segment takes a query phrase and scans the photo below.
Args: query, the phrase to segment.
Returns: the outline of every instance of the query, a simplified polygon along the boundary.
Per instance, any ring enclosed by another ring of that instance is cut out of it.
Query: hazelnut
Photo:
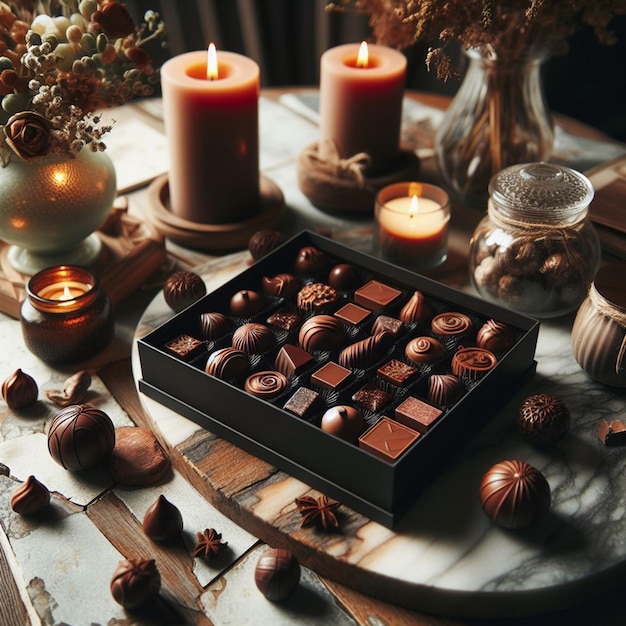
[[[27,478],[25,482],[18,486],[13,492],[10,503],[12,510],[21,515],[32,515],[38,513],[47,507],[50,501],[50,491],[32,475]]]
[[[38,387],[36,382],[33,377],[25,373],[20,369],[18,369],[2,383],[2,395],[9,408],[14,409],[19,409],[24,408],[33,404],[37,401],[38,395]]]

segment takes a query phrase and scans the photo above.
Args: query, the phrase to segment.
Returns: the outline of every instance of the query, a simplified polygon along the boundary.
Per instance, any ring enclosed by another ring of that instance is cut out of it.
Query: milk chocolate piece
[[[285,404],[283,408],[301,418],[305,418],[314,407],[319,398],[319,394],[315,391],[304,387],[299,387],[290,399]]]
[[[205,367],[205,372],[220,379],[229,381],[243,377],[250,367],[250,361],[248,355],[243,351],[230,347],[226,347],[210,354]]]
[[[457,376],[473,380],[478,380],[484,377],[490,371],[494,368],[497,363],[495,355],[489,351],[481,348],[473,347],[461,348],[453,355],[451,366],[452,372]]]
[[[279,602],[287,598],[298,586],[301,570],[298,562],[291,552],[285,549],[276,549],[272,548],[263,554],[259,559],[255,568],[255,583],[260,592],[269,600],[273,602]]]
[[[366,424],[360,411],[355,408],[348,405],[338,405],[327,410],[322,417],[320,426],[323,431],[334,435],[349,442],[356,442],[358,438],[366,428]]]
[[[375,413],[380,411],[385,406],[390,403],[394,396],[369,383],[360,388],[352,397],[352,401],[356,404]]]
[[[532,442],[540,444],[553,444],[564,438],[569,431],[570,423],[570,413],[568,408],[560,399],[544,393],[530,395],[521,403],[518,413],[518,424],[524,437]]]
[[[165,349],[174,356],[187,361],[192,359],[203,351],[205,347],[203,342],[186,334],[182,334],[164,345]]]
[[[263,293],[269,296],[280,297],[289,297],[294,295],[297,293],[299,286],[297,279],[291,274],[282,273],[272,277],[262,277],[262,289]]]
[[[38,385],[33,377],[18,368],[2,384],[1,390],[3,399],[11,409],[19,409],[27,407],[35,403],[38,398]]]
[[[515,336],[512,330],[504,324],[490,318],[479,330],[476,339],[476,346],[486,349],[492,352],[506,352],[515,344]]]
[[[249,355],[261,354],[273,348],[276,344],[276,338],[273,332],[267,327],[262,324],[256,323],[248,323],[241,326],[233,333],[232,340],[232,347],[242,351]]]
[[[340,320],[334,316],[326,315],[318,315],[310,318],[303,323],[299,332],[299,343],[302,348],[308,352],[315,351],[331,350],[343,344],[346,339],[346,335],[344,327]]]
[[[426,303],[425,296],[419,291],[415,291],[411,297],[402,308],[399,315],[401,321],[409,324],[418,322],[428,317],[432,314],[432,308]]]
[[[329,274],[328,283],[333,287],[340,290],[345,291],[353,289],[361,282],[359,273],[353,265],[347,264],[339,264],[332,268]]]
[[[426,433],[429,429],[439,418],[442,414],[442,411],[412,396],[408,396],[395,410],[395,420],[422,434]]]
[[[301,316],[293,312],[291,312],[285,309],[282,309],[272,314],[266,321],[271,325],[286,331],[291,331],[298,327],[301,321]]]
[[[403,323],[402,321],[392,317],[384,315],[379,315],[374,322],[371,333],[373,335],[383,331],[392,334],[395,338],[399,335],[403,327]]]
[[[458,401],[465,394],[465,388],[463,382],[457,377],[451,374],[434,374],[429,377],[427,398],[428,402],[438,406],[449,407]]]
[[[420,437],[419,433],[405,426],[386,417],[382,417],[379,421],[362,435],[359,439],[359,447],[369,452],[375,456],[385,461],[393,463]]]
[[[311,354],[304,350],[296,346],[289,344],[285,344],[279,351],[275,360],[275,369],[288,377],[292,377],[303,369],[307,365],[312,362],[313,358]]]
[[[205,340],[213,341],[223,336],[232,330],[232,321],[227,317],[221,313],[217,312],[205,312],[200,315],[199,328],[200,336]]]
[[[348,303],[335,312],[334,315],[343,321],[353,325],[358,325],[371,315],[370,311],[352,303]]]
[[[33,515],[41,512],[47,507],[50,501],[50,493],[47,487],[40,482],[31,474],[25,482],[18,486],[13,492],[10,501],[10,505],[13,511],[21,515]]]
[[[250,238],[248,244],[249,251],[254,260],[257,261],[271,252],[286,241],[286,237],[280,232],[268,229],[263,229],[255,232]]]
[[[261,295],[254,291],[248,290],[241,290],[233,295],[230,301],[230,309],[233,315],[240,317],[250,317],[261,311],[266,306]]]
[[[417,369],[396,359],[391,359],[377,370],[378,377],[387,382],[395,386],[400,387],[404,386],[413,380],[413,379],[418,373]]]
[[[418,364],[432,364],[442,359],[445,355],[445,348],[437,339],[430,337],[417,337],[408,342],[405,348],[405,356],[412,362]]]
[[[270,399],[282,393],[288,387],[288,380],[283,374],[277,371],[263,371],[254,373],[247,378],[244,385],[245,391],[257,397],[266,399]]]
[[[297,294],[297,305],[300,310],[307,311],[316,311],[336,301],[338,296],[336,290],[330,286],[323,283],[312,283],[304,286]]]
[[[181,511],[165,497],[161,494],[145,513],[142,525],[144,533],[151,539],[158,542],[167,541],[179,535],[183,529],[183,521]]]
[[[382,309],[394,302],[401,294],[401,291],[376,280],[372,280],[367,283],[355,291],[354,296],[354,302],[371,310],[377,310]]]
[[[116,602],[127,609],[136,609],[151,602],[158,594],[161,587],[161,578],[154,559],[133,558],[120,561],[113,574],[110,584],[110,591]]]
[[[191,305],[206,294],[206,285],[200,276],[192,271],[180,270],[169,276],[164,285],[163,290],[164,298],[166,302],[175,312],[179,312]]]
[[[338,361],[341,366],[352,369],[356,368],[365,369],[373,365],[383,357],[393,340],[392,336],[384,332],[366,338],[350,345],[343,349],[338,357]]]
[[[311,375],[311,383],[325,389],[333,390],[345,383],[352,375],[351,370],[347,369],[332,361],[331,360]]]
[[[602,419],[598,429],[598,435],[603,444],[607,446],[618,446],[626,444],[626,423],[617,419],[613,420],[609,423],[606,419]]]
[[[295,263],[295,271],[300,274],[306,276],[313,276],[320,273],[326,269],[327,263],[326,255],[320,250],[312,246],[306,246],[299,251]]]
[[[431,329],[436,334],[445,337],[465,334],[471,329],[472,325],[471,319],[465,314],[458,312],[446,312],[435,316],[431,322]]]

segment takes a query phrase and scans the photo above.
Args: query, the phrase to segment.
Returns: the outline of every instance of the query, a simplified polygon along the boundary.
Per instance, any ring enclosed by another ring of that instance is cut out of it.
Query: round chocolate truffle
[[[298,586],[300,578],[300,565],[291,552],[285,549],[270,549],[259,558],[255,570],[255,583],[260,592],[270,601],[280,601],[286,599]]]
[[[334,288],[339,290],[346,291],[353,289],[362,283],[357,269],[353,265],[347,264],[339,264],[332,268],[329,274],[328,281],[329,285]]]
[[[110,418],[106,413],[87,404],[82,405],[70,405],[58,412],[51,423],[48,434],[48,449],[54,460],[68,470],[73,471],[79,471],[93,468],[109,458],[114,447],[115,441],[115,428]]]
[[[326,269],[327,263],[326,255],[320,250],[313,246],[308,246],[301,249],[298,254],[294,266],[296,272],[304,276],[313,276],[322,272]]]
[[[299,286],[297,279],[292,274],[282,273],[271,277],[262,277],[262,290],[265,295],[277,297],[289,297],[294,295],[297,293]]]
[[[183,526],[182,516],[179,509],[161,494],[157,499],[148,509],[145,513],[142,526],[145,534],[155,541],[166,541],[177,536],[182,532]]]
[[[206,312],[201,314],[199,324],[199,331],[202,339],[212,341],[221,337],[231,331],[232,327],[232,321],[227,317],[221,313],[217,312]]]
[[[484,377],[490,371],[494,368],[497,363],[495,355],[486,349],[474,347],[468,347],[457,350],[452,359],[451,366],[452,372],[457,376],[473,380],[478,380]]]
[[[141,607],[151,600],[159,593],[161,585],[161,578],[154,559],[147,559],[135,558],[120,561],[112,577],[110,585],[111,594],[117,603],[128,609],[133,609]]]
[[[200,276],[192,271],[180,270],[169,276],[164,285],[163,290],[163,294],[166,302],[170,308],[177,312],[181,311],[195,302],[206,294],[206,285]]]
[[[366,429],[366,424],[360,411],[353,407],[345,405],[340,405],[329,408],[323,415],[321,421],[321,429],[326,432],[334,435],[349,442],[355,442],[358,438]]]
[[[442,359],[445,355],[445,348],[442,343],[431,337],[425,336],[423,337],[417,337],[409,341],[405,348],[405,356],[412,362],[418,364],[432,364]]]
[[[550,507],[551,494],[549,484],[541,472],[531,465],[523,461],[513,460],[506,460],[492,466],[483,476],[479,491],[480,502],[485,513],[493,522],[505,528],[514,529],[528,528],[534,524],[547,513]]]
[[[299,331],[299,343],[302,348],[308,352],[324,350],[331,350],[341,345],[345,342],[346,338],[344,327],[339,318],[328,315],[318,315],[310,318],[303,323]]]
[[[38,386],[33,377],[18,368],[15,372],[4,381],[1,388],[2,396],[10,409],[19,409],[27,407],[35,403],[38,398]]]
[[[553,444],[563,439],[569,431],[570,423],[570,412],[564,402],[557,398],[548,394],[541,393],[529,396],[520,404],[518,415],[518,423],[522,433],[529,441],[541,444]]]
[[[435,334],[446,337],[451,336],[461,335],[468,332],[472,326],[471,319],[465,314],[457,312],[447,312],[435,316],[431,322],[431,329]]]
[[[242,351],[231,347],[228,347],[217,350],[210,354],[205,367],[205,372],[223,380],[229,381],[240,378],[245,375],[250,367],[250,361],[248,355]]]
[[[432,314],[432,309],[426,302],[424,295],[419,291],[415,291],[411,297],[402,308],[399,315],[399,319],[403,322],[408,324],[418,322],[428,317]]]
[[[266,306],[261,295],[254,291],[248,290],[241,290],[234,294],[230,301],[230,309],[233,315],[240,317],[250,317],[261,311]]]
[[[456,403],[465,393],[465,388],[463,382],[456,376],[449,374],[434,374],[429,377],[428,384],[428,391],[427,398],[429,403],[442,407],[448,407]]]
[[[26,480],[13,491],[10,502],[12,510],[21,515],[33,515],[38,513],[47,507],[50,501],[50,491],[31,474]]]
[[[286,237],[281,233],[277,231],[267,229],[263,229],[255,232],[250,238],[248,244],[249,251],[254,260],[257,261],[271,252],[286,241]]]
[[[245,386],[245,390],[252,395],[266,399],[272,398],[278,395],[285,390],[288,384],[288,379],[281,373],[277,371],[261,371],[253,374],[246,379]]]
[[[273,332],[267,327],[262,324],[256,323],[247,323],[236,329],[232,337],[232,347],[242,351],[249,355],[259,354],[263,353],[272,348],[276,345],[276,338]]]
[[[336,301],[338,297],[337,291],[332,287],[323,283],[313,283],[305,285],[298,293],[297,298],[297,305],[300,310],[305,311],[316,311]]]
[[[490,319],[479,329],[476,339],[476,346],[486,349],[492,352],[506,352],[515,344],[515,336],[512,330],[503,323]]]

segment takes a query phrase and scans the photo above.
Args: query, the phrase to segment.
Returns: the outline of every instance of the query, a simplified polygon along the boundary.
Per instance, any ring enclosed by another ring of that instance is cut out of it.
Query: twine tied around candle
[[[603,297],[597,290],[594,284],[592,284],[589,291],[589,298],[592,304],[598,313],[610,319],[616,323],[626,331],[626,312],[616,307]],[[615,369],[615,373],[619,375],[620,369],[623,369],[623,362],[626,355],[626,334],[625,332],[616,360]]]
[[[365,178],[364,171],[371,165],[371,156],[363,151],[348,158],[342,158],[336,145],[333,141],[328,140],[323,142],[323,151],[321,145],[313,145],[308,147],[305,151],[305,155],[318,170],[319,174],[326,175],[330,179],[347,179],[355,181],[360,188],[365,187]],[[324,157],[320,156],[322,154],[326,155]]]

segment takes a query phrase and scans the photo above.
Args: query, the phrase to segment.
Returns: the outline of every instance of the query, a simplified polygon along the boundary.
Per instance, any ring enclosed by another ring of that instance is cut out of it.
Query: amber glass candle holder
[[[25,344],[32,353],[48,363],[65,363],[82,361],[102,350],[111,340],[114,330],[114,323],[110,301],[100,286],[98,277],[94,272],[84,267],[69,265],[61,265],[45,269],[32,276],[26,286],[27,296],[21,307],[21,325]]]

